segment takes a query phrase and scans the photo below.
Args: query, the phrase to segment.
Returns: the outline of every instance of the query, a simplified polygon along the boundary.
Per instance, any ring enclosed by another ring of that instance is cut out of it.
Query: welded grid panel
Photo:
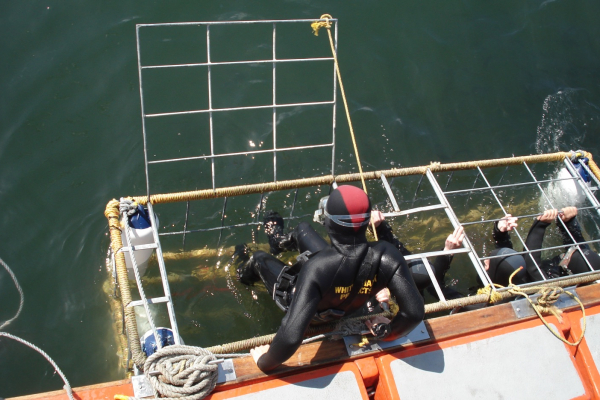
[[[530,177],[530,181],[513,184],[503,184],[491,185],[488,179],[481,168],[477,167],[478,173],[471,189],[464,189],[444,192],[445,195],[454,195],[463,193],[486,192],[490,193],[505,216],[508,214],[506,207],[508,205],[502,202],[497,194],[497,189],[534,186],[539,190],[541,196],[549,207],[547,208],[560,208],[555,206],[551,197],[541,184],[565,181],[574,181],[581,189],[588,200],[593,205],[586,207],[578,207],[579,211],[588,210],[594,210],[600,214],[600,204],[588,186],[576,171],[574,166],[569,159],[565,159],[564,163],[570,174],[570,177],[543,179],[538,179],[530,166],[524,163],[524,167],[527,171]],[[538,252],[542,250],[531,251],[526,245],[524,239],[517,229],[512,231],[517,238],[524,251],[513,253],[531,257],[544,280],[548,280],[540,269],[540,268],[531,255],[532,252]],[[461,222],[462,226],[476,225],[490,223],[494,223],[502,218],[489,219],[474,221],[465,221]],[[565,251],[573,245],[564,245],[544,247],[543,251],[561,249]],[[598,243],[600,240],[588,240],[590,241],[580,242],[574,245],[581,251],[580,245],[587,244]],[[520,215],[512,215],[520,219],[535,217],[541,214],[539,212],[534,214]],[[503,256],[488,256],[484,255],[477,255],[480,261],[488,259],[497,258]],[[566,227],[560,217],[558,220],[563,226],[573,242],[576,242]],[[475,187],[476,183],[479,178],[486,184],[482,187]],[[593,269],[588,260],[584,257],[591,273]],[[491,281],[486,272],[487,281]]]
[[[333,63],[334,57],[277,58],[277,26],[283,24],[300,23],[308,25],[316,20],[298,20],[239,21],[157,24],[141,24],[136,26],[136,30],[142,122],[143,131],[147,195],[151,194],[149,165],[179,162],[193,162],[206,161],[210,162],[211,177],[210,182],[212,189],[216,188],[216,176],[220,168],[215,164],[218,159],[246,156],[256,157],[272,154],[273,181],[277,181],[278,153],[310,149],[327,148],[331,150],[331,174],[334,174],[335,156],[336,84],[336,73]],[[184,71],[192,68],[205,68],[207,75],[206,87],[208,103],[205,107],[175,111],[146,113],[145,106],[147,102],[144,90],[144,72],[153,70],[170,69]],[[208,116],[210,154],[197,155],[184,157],[174,157],[150,160],[148,150],[148,121],[159,118],[178,116],[190,116],[204,114]],[[164,27],[183,27],[185,26],[201,26],[206,28],[206,62],[153,64],[143,65],[140,42],[140,30]],[[233,66],[246,65],[251,66],[272,65],[272,95],[271,104],[262,104],[237,107],[218,107],[214,105],[213,82],[214,67]],[[272,149],[228,152],[215,151],[215,132],[218,125],[215,116],[223,113],[271,110],[272,140]],[[291,102],[277,102],[277,65],[306,63],[308,62],[331,62],[332,80],[332,99],[325,101]],[[272,57],[263,59],[216,61],[212,61],[211,34],[211,27],[224,25],[272,25]],[[277,137],[278,110],[294,110],[300,107],[319,107],[324,106],[330,108],[332,124],[330,141],[323,143],[298,146],[292,145],[279,145]],[[334,47],[337,52],[337,19],[331,19],[334,35]]]

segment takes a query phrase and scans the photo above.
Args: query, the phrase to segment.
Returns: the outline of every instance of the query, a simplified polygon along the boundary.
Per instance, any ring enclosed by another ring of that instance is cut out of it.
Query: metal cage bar
[[[491,192],[494,198],[500,207],[505,216],[508,214],[502,203],[486,177],[480,167],[477,167],[477,169]],[[546,280],[546,278],[540,267],[535,260],[531,254],[529,254],[536,267],[544,280]],[[518,231],[519,230],[514,230],[515,233],[521,242],[524,249],[529,250],[527,247],[525,242]],[[526,163],[523,164],[527,167]],[[535,180],[535,177],[532,178]]]
[[[138,62],[138,74],[140,89],[142,128],[144,140],[144,158],[146,178],[147,197],[152,193],[149,165],[194,160],[210,160],[211,166],[211,183],[213,191],[217,184],[217,176],[216,159],[220,157],[226,157],[253,154],[273,153],[273,180],[277,182],[277,160],[279,152],[331,147],[331,174],[335,172],[335,140],[336,118],[337,84],[337,74],[335,68],[334,57],[316,57],[277,59],[277,25],[285,23],[307,23],[317,21],[313,19],[295,19],[293,20],[233,21],[151,24],[136,24],[136,39]],[[208,108],[204,109],[186,110],[153,113],[147,114],[145,108],[146,100],[143,88],[144,79],[143,71],[154,69],[194,68],[195,67],[207,67]],[[168,158],[157,160],[149,160],[148,151],[149,138],[146,123],[146,119],[182,115],[197,114],[206,112],[209,117],[209,134],[210,148],[209,155],[203,155],[179,158]],[[228,65],[268,64],[272,64],[272,104],[235,107],[214,108],[214,98],[212,77],[213,67]],[[167,26],[206,26],[206,62],[178,64],[146,65],[142,64],[140,30]],[[268,150],[227,153],[215,153],[215,122],[213,115],[217,112],[232,112],[244,110],[257,110],[260,109],[272,109],[272,119],[271,117],[273,148]],[[308,102],[294,102],[282,104],[277,104],[277,65],[283,63],[303,63],[306,62],[333,62],[332,100]],[[272,24],[272,59],[217,61],[212,60],[211,25],[238,25],[241,24]],[[316,145],[279,148],[277,142],[277,117],[279,108],[302,107],[307,106],[331,106],[332,112],[332,139],[328,143]],[[334,49],[337,54],[338,26],[338,19],[330,19],[329,22],[333,24],[335,34]]]

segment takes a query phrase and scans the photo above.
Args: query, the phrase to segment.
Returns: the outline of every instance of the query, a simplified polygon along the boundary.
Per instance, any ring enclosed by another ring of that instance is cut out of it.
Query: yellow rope
[[[311,24],[315,36],[318,36],[319,29],[323,27],[327,29],[327,31],[331,48],[341,93],[348,122],[352,141],[358,166],[360,176],[364,192],[368,194],[357,145],[350,115],[348,107],[338,61],[331,33],[331,25],[328,21],[333,18],[328,14],[324,14],[319,18],[325,21],[316,21]],[[378,240],[375,226],[373,222],[371,222],[373,233],[375,240]]]
[[[177,202],[229,197],[286,190],[324,185],[331,185],[334,181],[338,183],[346,183],[360,181],[361,175],[356,173],[333,176],[327,175],[317,177],[244,185],[211,189],[204,189],[191,191],[150,195],[150,200],[153,205]],[[569,156],[569,152],[556,152],[558,153],[512,157],[496,159],[442,164],[434,163],[429,165],[363,172],[364,179],[369,180],[380,179],[382,174],[389,178],[425,174],[428,168],[433,172],[445,172],[474,169],[478,167],[485,168],[516,165],[520,165],[525,162],[530,163],[555,162],[560,161]],[[146,205],[148,197],[145,195],[132,198],[139,204]]]
[[[585,309],[582,303],[575,295],[559,286],[546,286],[528,287],[528,291],[536,290],[540,295],[537,301],[537,304],[533,302],[527,293],[517,285],[512,283],[513,277],[524,267],[520,267],[511,274],[509,278],[508,292],[515,296],[523,296],[527,299],[534,310],[545,326],[549,329],[552,334],[566,344],[573,346],[578,346],[584,336],[586,328],[586,322]],[[554,315],[562,323],[562,311],[554,305],[562,293],[566,293],[578,303],[581,308],[583,316],[583,324],[582,333],[579,339],[574,342],[570,342],[564,338],[550,326],[543,316],[543,313]],[[493,290],[491,285],[488,285],[484,288],[479,290],[478,294],[488,293]],[[491,293],[489,303],[494,303],[502,298],[502,296],[496,297],[493,301]],[[494,283],[494,287],[502,288],[503,286]]]
[[[125,318],[125,323],[129,340],[129,345],[134,363],[139,367],[143,367],[146,358],[141,348],[137,327],[134,308],[128,306],[132,299],[130,291],[125,259],[123,252],[119,251],[122,247],[119,204],[121,203],[117,200],[113,199],[107,205],[105,211],[105,215],[108,220],[110,237],[111,237],[111,247],[114,255],[116,272]]]
[[[489,298],[488,303],[493,304],[503,299],[502,295],[501,295],[495,290],[494,290],[492,285],[488,285],[483,288],[480,288],[477,292],[478,296],[484,294],[488,296],[489,296]],[[500,285],[493,284],[495,285],[493,286],[500,287]]]

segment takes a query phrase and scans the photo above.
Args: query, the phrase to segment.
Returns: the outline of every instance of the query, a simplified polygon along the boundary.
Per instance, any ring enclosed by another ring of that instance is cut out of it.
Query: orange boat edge
[[[600,283],[578,287],[575,292],[585,307],[586,321],[586,334],[578,346],[570,346],[557,339],[534,313],[521,318],[509,302],[472,311],[424,320],[429,339],[350,357],[342,340],[320,342],[305,344],[284,364],[268,375],[258,370],[251,357],[233,359],[237,379],[219,384],[206,399],[255,398],[266,399],[297,398],[326,399],[371,399],[378,400],[435,398],[439,396],[457,398],[531,398],[600,399]],[[134,396],[133,382],[129,379],[73,389],[75,399],[113,399],[115,395]],[[582,334],[583,315],[579,306],[563,308],[562,321],[553,316],[545,318],[561,337],[572,342],[576,341]],[[64,390],[12,398],[22,400],[45,399],[60,400],[69,398]]]

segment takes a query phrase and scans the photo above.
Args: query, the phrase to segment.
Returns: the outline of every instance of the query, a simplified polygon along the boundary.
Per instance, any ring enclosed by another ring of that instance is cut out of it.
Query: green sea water
[[[364,169],[369,170],[522,155],[583,148],[600,157],[600,84],[597,77],[600,70],[600,3],[592,0],[503,1],[494,3],[475,1],[237,1],[199,2],[121,1],[87,2],[38,1],[2,3],[0,22],[0,256],[13,270],[26,294],[22,315],[5,330],[43,348],[57,363],[74,387],[122,378],[112,327],[112,315],[102,286],[107,277],[104,267],[108,238],[104,208],[109,199],[146,193],[135,32],[135,24],[169,22],[317,18],[326,12],[339,19],[339,61]],[[246,289],[234,280],[230,253],[216,260],[208,258],[173,262],[172,269],[182,279],[172,285],[183,338],[192,345],[211,345],[275,331],[281,316],[260,289]],[[0,398],[62,388],[61,379],[40,355],[18,343],[4,338],[0,340]],[[263,240],[249,228],[223,234],[220,239],[204,233],[186,238],[186,250],[206,244],[230,249],[241,241],[257,247]],[[425,230],[447,232],[449,225],[406,219],[400,223],[412,249],[428,249],[439,244],[416,240]],[[338,112],[337,173],[357,170],[344,118]],[[0,270],[0,322],[14,316],[20,297],[6,271]],[[265,32],[222,32],[221,57],[248,51],[248,45]],[[301,33],[289,43],[290,54],[327,50],[326,36],[313,37],[307,25],[304,39]],[[309,176],[324,173],[320,164],[301,159],[280,170],[282,180],[292,173]],[[229,221],[245,220],[261,198],[251,198],[228,203]],[[221,93],[224,97],[234,89],[247,93],[249,99],[260,100],[264,92],[245,82],[230,81],[224,76]],[[220,142],[223,149],[235,148],[249,136],[236,136],[248,122],[224,122],[230,135]],[[315,189],[299,191],[296,214],[311,213],[321,192]],[[299,82],[292,79],[282,85],[282,94],[320,86],[318,71]],[[192,203],[191,213],[219,224],[222,202],[213,202],[209,212]],[[158,209],[162,222],[180,226],[186,207]],[[268,175],[269,162],[260,158],[241,165],[252,176]],[[242,174],[240,168],[222,165],[219,176],[223,185],[234,184]],[[266,205],[290,210],[293,194],[269,195]],[[405,208],[410,206],[417,181],[410,181],[411,193],[396,188]],[[180,237],[165,239],[166,248],[177,252],[183,247]],[[163,190],[177,183],[159,174],[154,182]],[[177,145],[155,141],[155,150],[169,154]],[[169,53],[158,46],[148,49],[153,58]],[[166,109],[181,99],[166,99],[155,108]],[[168,83],[158,76],[155,80],[159,94]],[[485,204],[486,200],[470,199],[461,212],[468,214],[467,204]],[[469,277],[456,276],[461,285],[468,286]],[[524,204],[524,214],[538,205]],[[195,42],[182,40],[183,49]],[[372,186],[375,198],[382,190]],[[158,274],[151,266],[148,277]],[[310,135],[300,132],[297,141]],[[190,185],[189,175],[180,180]]]

